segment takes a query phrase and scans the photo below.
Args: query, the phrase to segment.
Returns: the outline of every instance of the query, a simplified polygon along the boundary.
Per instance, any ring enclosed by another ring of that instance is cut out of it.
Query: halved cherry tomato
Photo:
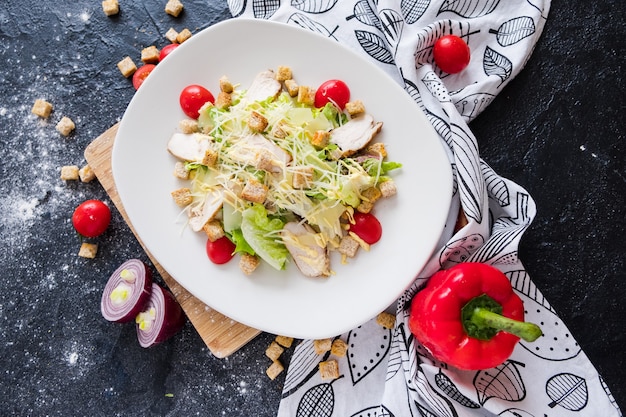
[[[433,49],[434,59],[436,64],[441,70],[450,74],[454,74],[463,70],[470,63],[470,49],[466,42],[461,38],[455,35],[445,35],[436,41]]]
[[[167,56],[175,49],[180,45],[176,43],[171,43],[173,44],[169,44],[161,49],[159,56],[159,61],[161,61]]]
[[[134,73],[132,79],[133,86],[136,90],[140,87],[151,72],[153,71],[156,66],[153,64],[145,64],[137,69]]]
[[[186,87],[181,92],[179,101],[182,109],[186,115],[193,119],[197,119],[199,116],[199,110],[205,103],[209,102],[214,103],[214,97],[211,92],[202,86],[193,84]]]
[[[207,240],[206,249],[207,254],[209,258],[213,263],[218,264],[224,264],[228,262],[233,258],[235,249],[235,245],[228,237],[224,236],[214,241]]]
[[[316,91],[314,105],[318,108],[324,107],[329,102],[333,103],[342,110],[344,109],[346,104],[350,99],[350,90],[346,83],[340,80],[334,79],[323,82]]]
[[[110,223],[111,217],[111,213],[110,209],[106,204],[99,200],[87,200],[79,205],[75,210],[72,217],[72,223],[75,229],[80,235],[91,238],[99,236],[106,230]]]
[[[382,227],[378,219],[373,214],[356,212],[353,216],[355,223],[349,225],[349,231],[353,232],[364,241],[369,244],[373,244],[379,241],[382,235]]]

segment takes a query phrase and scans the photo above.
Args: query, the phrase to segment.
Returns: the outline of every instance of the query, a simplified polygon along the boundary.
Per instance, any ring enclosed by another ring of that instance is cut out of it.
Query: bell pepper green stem
[[[520,321],[508,318],[484,308],[475,308],[472,313],[471,320],[476,326],[483,327],[488,327],[499,331],[503,331],[515,335],[528,342],[533,342],[543,334],[540,327],[533,323]]]

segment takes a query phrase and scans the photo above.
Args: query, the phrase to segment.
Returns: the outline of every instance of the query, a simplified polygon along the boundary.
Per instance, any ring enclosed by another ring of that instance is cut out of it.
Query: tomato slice
[[[167,45],[161,49],[159,56],[159,61],[161,61],[180,45],[181,44],[174,43]]]
[[[349,231],[353,232],[364,241],[369,244],[373,244],[379,241],[382,235],[382,227],[378,219],[373,214],[356,212],[353,216],[355,223],[349,225]]]
[[[183,89],[180,95],[179,101],[182,109],[186,115],[193,119],[197,119],[199,116],[199,110],[205,103],[209,102],[214,103],[214,97],[212,93],[204,87],[200,85],[192,84],[194,85],[189,85]]]
[[[350,99],[350,90],[346,83],[340,80],[332,79],[321,84],[316,91],[314,105],[318,108],[324,107],[329,102],[331,102],[339,108],[343,110]]]
[[[148,76],[154,69],[157,66],[153,64],[145,64],[137,69],[133,75],[132,80],[133,85],[136,90],[140,87]]]
[[[436,64],[441,70],[450,74],[454,74],[459,72],[466,68],[470,61],[470,49],[466,42],[461,38],[455,35],[447,35],[440,38],[436,41],[433,49],[434,59]]]
[[[224,236],[214,241],[207,240],[206,249],[207,255],[212,262],[216,264],[224,264],[230,261],[233,257],[236,246],[228,237]]]
[[[99,200],[87,200],[79,205],[75,210],[72,216],[72,223],[76,231],[81,235],[89,238],[93,238],[99,236],[106,230],[110,223],[111,219],[111,210],[106,204]]]

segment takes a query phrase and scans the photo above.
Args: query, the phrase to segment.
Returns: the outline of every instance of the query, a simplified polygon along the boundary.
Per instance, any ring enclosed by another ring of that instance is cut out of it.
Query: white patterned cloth
[[[311,340],[302,341],[295,349],[288,368],[278,417],[341,416],[521,416],[525,417],[562,416],[622,416],[620,411],[602,379],[556,313],[531,280],[517,256],[519,240],[535,216],[536,208],[532,198],[522,187],[498,175],[479,156],[477,142],[467,124],[482,111],[526,63],[543,29],[551,0],[307,0],[228,0],[232,16],[274,20],[317,32],[363,54],[401,84],[425,113],[444,143],[453,169],[455,182],[451,213],[445,230],[452,231],[460,206],[469,223],[456,233],[444,233],[438,250],[411,287],[397,302],[395,329],[386,330],[374,319],[339,337],[348,344],[347,355],[316,354]],[[539,324],[545,336],[532,343],[520,342],[509,360],[496,368],[480,371],[461,371],[436,360],[413,338],[407,326],[409,301],[429,277],[438,270],[465,261],[483,262],[496,266],[509,277],[516,292],[524,301],[527,320]],[[455,75],[443,74],[433,63],[433,43],[444,34],[454,34],[463,38],[471,48],[471,62],[465,70]],[[339,361],[340,378],[330,381],[321,379],[317,364],[330,358]]]

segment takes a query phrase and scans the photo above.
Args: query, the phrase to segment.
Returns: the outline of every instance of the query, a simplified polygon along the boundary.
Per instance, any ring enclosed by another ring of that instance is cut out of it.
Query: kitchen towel
[[[341,416],[517,416],[521,417],[566,416],[622,416],[603,380],[551,306],[531,280],[517,255],[518,242],[536,214],[535,202],[526,190],[496,173],[479,155],[477,142],[468,125],[524,67],[543,29],[550,6],[549,0],[249,0],[227,0],[233,17],[267,19],[301,27],[332,39],[362,54],[400,83],[424,112],[438,134],[449,156],[454,175],[454,191],[448,223],[438,249],[412,285],[391,308],[396,317],[394,329],[385,329],[374,319],[338,337],[348,344],[346,355],[316,354],[313,340],[305,340],[296,346],[289,364],[278,417]],[[409,301],[434,272],[466,261],[483,262],[493,265],[505,273],[525,305],[527,320],[540,325],[544,335],[534,343],[520,342],[509,360],[496,368],[479,371],[461,371],[436,360],[413,338],[407,326]],[[441,72],[433,62],[433,45],[438,38],[447,34],[459,35],[471,48],[471,62],[465,70],[454,75]],[[318,363],[334,358],[339,364],[340,378],[332,380],[321,380]],[[460,208],[465,226],[455,228]]]

